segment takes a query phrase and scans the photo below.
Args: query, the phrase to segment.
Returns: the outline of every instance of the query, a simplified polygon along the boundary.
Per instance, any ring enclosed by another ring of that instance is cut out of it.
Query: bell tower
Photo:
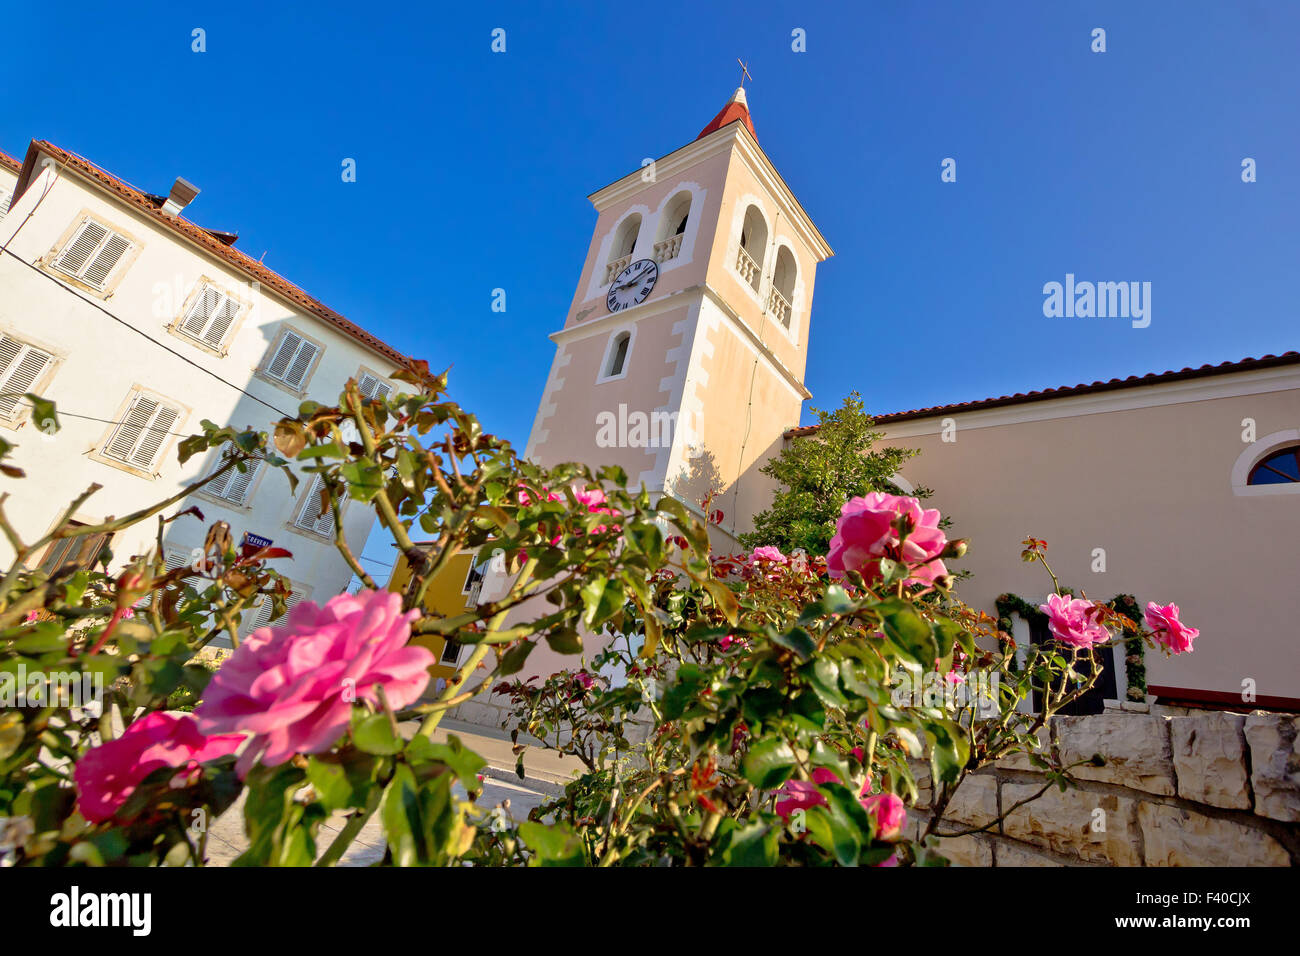
[[[574,298],[562,328],[550,335],[557,349],[525,454],[546,466],[565,461],[621,465],[633,485],[670,493],[698,512],[705,493],[717,491],[710,508],[724,512],[720,530],[730,536],[752,529],[751,516],[770,502],[770,481],[756,471],[779,446],[783,430],[798,424],[803,401],[811,396],[803,382],[816,266],[833,252],[759,145],[742,86],[693,141],[590,195],[598,217]]]

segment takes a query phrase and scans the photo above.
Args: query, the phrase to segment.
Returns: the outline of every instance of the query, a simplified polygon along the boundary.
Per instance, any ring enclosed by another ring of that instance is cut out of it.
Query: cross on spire
[[[752,82],[752,77],[747,68],[747,64],[737,58],[737,61],[740,66],[742,71],[742,75],[740,83],[741,88],[743,88],[744,80],[748,79]]]

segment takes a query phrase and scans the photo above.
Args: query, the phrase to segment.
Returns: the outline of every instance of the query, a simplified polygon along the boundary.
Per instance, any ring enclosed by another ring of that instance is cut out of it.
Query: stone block
[[[1064,865],[1052,857],[1026,846],[1006,841],[998,841],[994,848],[994,865],[998,867],[1059,867]]]
[[[1134,801],[1126,797],[1073,789],[1063,792],[1053,786],[1041,797],[1014,811],[1004,820],[1003,831],[1007,836],[1089,862],[1126,866],[1139,865],[1141,861],[1136,848],[1136,828],[1133,822]],[[1042,785],[1006,783],[1002,788],[1003,807],[1008,808],[1036,793]]]
[[[1251,752],[1251,782],[1254,794],[1256,813],[1277,820],[1293,823],[1300,821],[1300,718],[1294,716],[1256,712],[1247,716],[1245,723],[1245,737]]]
[[[1288,852],[1268,834],[1233,821],[1206,816],[1183,808],[1144,802],[1137,811],[1143,839],[1145,863],[1149,866],[1201,866],[1216,867],[1287,866],[1291,863]]]
[[[983,774],[973,774],[966,777],[957,789],[944,812],[943,820],[947,823],[955,822],[969,826],[983,826],[998,818],[997,789],[997,780],[994,776]]]
[[[1071,771],[1079,779],[1111,783],[1160,795],[1172,796],[1176,793],[1175,776],[1168,731],[1168,719],[1156,715],[1111,712],[1097,715],[1059,717],[1054,720],[1059,739],[1062,757],[1068,765],[1100,753],[1107,763],[1101,767],[1082,765]]]
[[[1177,778],[1178,795],[1186,799],[1218,807],[1234,809],[1251,809],[1250,786],[1246,770],[1245,716],[1223,712],[1207,712],[1200,715],[1170,718],[1171,749]]]
[[[940,839],[936,849],[954,865],[966,867],[988,867],[993,865],[992,853],[987,842],[974,835],[969,834],[958,837]]]

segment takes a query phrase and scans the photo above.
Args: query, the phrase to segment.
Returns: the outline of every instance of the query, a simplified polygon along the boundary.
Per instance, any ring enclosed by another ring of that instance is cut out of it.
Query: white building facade
[[[33,142],[22,164],[0,155],[0,435],[16,447],[10,460],[26,472],[25,479],[3,479],[7,515],[25,542],[45,536],[73,500],[93,483],[101,485],[72,518],[91,525],[161,501],[217,467],[220,450],[178,464],[177,442],[201,430],[200,421],[265,430],[309,399],[333,406],[348,379],[356,377],[364,393],[383,396],[394,390],[391,374],[406,358],[232,246],[235,237],[203,229],[179,214],[198,192],[180,179],[165,198],[144,193],[90,163],[49,143]],[[271,564],[291,581],[293,598],[322,602],[346,589],[352,573],[336,549],[333,516],[320,513],[318,487],[309,474],[292,494],[286,476],[264,465],[243,474],[231,471],[171,510],[197,504],[207,520],[185,517],[168,525],[164,542],[169,567],[186,563],[213,521],[228,521],[236,543],[246,535],[270,541],[294,555]],[[88,564],[108,547],[114,568],[154,547],[157,525],[152,519],[111,536],[56,543],[32,561],[49,570],[69,562]],[[342,532],[359,554],[374,523],[372,510],[346,501],[342,507]],[[61,428],[48,435],[33,418],[26,391],[55,402]],[[246,633],[269,617],[269,603],[244,619]],[[0,559],[12,561],[13,549],[2,543]]]

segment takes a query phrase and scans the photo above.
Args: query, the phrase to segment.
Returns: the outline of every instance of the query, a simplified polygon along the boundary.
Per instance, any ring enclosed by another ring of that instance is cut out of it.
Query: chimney
[[[161,208],[161,212],[165,215],[173,217],[179,214],[200,192],[199,188],[179,176],[172,187],[168,197]]]

